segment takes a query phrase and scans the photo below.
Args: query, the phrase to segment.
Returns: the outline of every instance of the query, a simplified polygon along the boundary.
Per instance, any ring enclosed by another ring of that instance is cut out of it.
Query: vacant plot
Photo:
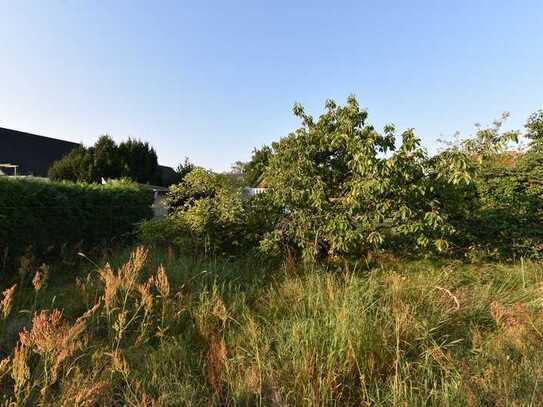
[[[543,374],[543,317],[542,310],[543,266],[534,263],[500,264],[464,264],[457,262],[410,262],[388,261],[370,270],[351,265],[339,269],[307,268],[263,262],[255,258],[234,261],[196,261],[177,256],[171,251],[135,249],[130,256],[125,252],[102,260],[95,266],[72,265],[72,275],[26,264],[20,278],[33,281],[33,286],[20,281],[14,289],[4,292],[3,319],[0,324],[2,403],[32,404],[87,405],[340,405],[533,405],[543,403],[543,390],[539,379]]]

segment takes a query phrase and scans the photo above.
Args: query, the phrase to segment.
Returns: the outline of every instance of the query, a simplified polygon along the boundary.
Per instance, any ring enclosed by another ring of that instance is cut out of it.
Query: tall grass
[[[369,271],[310,269],[264,264],[256,260],[195,262],[169,253],[138,248],[130,255],[118,256],[59,288],[52,279],[45,287],[42,278],[35,278],[35,286],[21,284],[5,295],[5,317],[0,323],[0,394],[0,402],[26,406],[40,403],[48,405],[276,405],[540,405],[543,401],[541,382],[543,375],[543,320],[542,307],[543,269],[539,264],[524,262],[517,265],[411,262],[391,262]],[[64,301],[57,299],[58,290],[65,292]]]

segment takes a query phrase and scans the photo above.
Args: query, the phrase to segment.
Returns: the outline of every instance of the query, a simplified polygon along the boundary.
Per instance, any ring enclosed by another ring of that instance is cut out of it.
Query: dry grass
[[[79,300],[77,304],[59,302],[53,281],[45,286],[45,268],[41,268],[27,287],[5,289],[2,299],[3,324],[24,314],[25,293],[35,292],[39,299],[25,302],[33,318],[19,333],[17,343],[7,355],[0,355],[0,403],[20,405],[142,406],[183,405],[358,405],[540,405],[543,401],[543,352],[540,345],[543,338],[543,267],[537,264],[507,265],[474,265],[389,262],[387,266],[364,272],[296,269],[293,264],[271,269],[255,261],[195,263],[169,252],[150,252],[139,246],[122,263],[117,259],[61,287]]]

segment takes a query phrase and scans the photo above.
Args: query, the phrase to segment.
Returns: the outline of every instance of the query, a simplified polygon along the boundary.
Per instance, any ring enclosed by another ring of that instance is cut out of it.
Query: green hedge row
[[[89,249],[99,246],[107,245],[130,236],[136,223],[151,217],[152,191],[139,188],[136,184],[124,182],[116,182],[106,185],[62,183],[23,179],[11,179],[4,177],[0,179],[0,260],[13,259],[28,252],[40,259],[66,248]]]

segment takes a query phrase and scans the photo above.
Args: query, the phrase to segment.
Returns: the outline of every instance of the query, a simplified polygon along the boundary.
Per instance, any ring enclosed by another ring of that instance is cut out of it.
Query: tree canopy
[[[381,134],[367,122],[367,112],[359,107],[358,101],[353,97],[349,97],[345,106],[338,106],[334,101],[327,101],[325,112],[316,120],[307,114],[301,105],[294,106],[294,114],[302,120],[302,126],[273,145],[273,150],[265,174],[273,203],[285,210],[285,219],[264,243],[268,247],[292,244],[308,258],[363,252],[394,243],[410,247],[443,250],[447,247],[447,238],[453,231],[434,189],[436,179],[448,184],[469,183],[470,179],[461,154],[447,154],[436,160],[430,159],[413,130],[406,130],[398,143],[394,125],[387,125]]]
[[[60,160],[54,163],[49,172],[49,177],[53,180],[67,180],[75,182],[100,182],[102,178],[106,179],[115,178],[128,178],[141,183],[160,183],[161,179],[158,170],[158,163],[156,153],[149,143],[133,139],[129,139],[117,145],[115,141],[108,135],[102,135],[93,146],[87,148],[81,147],[74,150]]]

